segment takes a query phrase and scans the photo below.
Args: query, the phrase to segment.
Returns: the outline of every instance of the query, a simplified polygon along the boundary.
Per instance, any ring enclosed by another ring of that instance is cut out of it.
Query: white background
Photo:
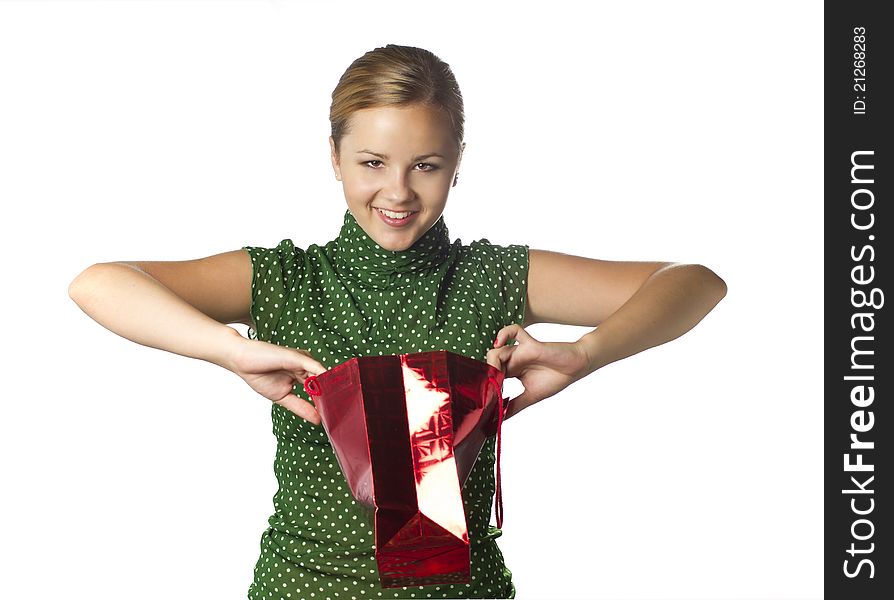
[[[134,344],[94,323],[66,295],[70,281],[93,262],[190,259],[291,237],[301,247],[335,238],[346,206],[328,157],[330,94],[346,67],[364,52],[391,42],[428,48],[451,65],[465,96],[467,149],[444,216],[452,239],[512,243],[609,260],[663,260],[706,264],[727,282],[729,294],[694,330],[672,342],[610,365],[508,421],[503,440],[504,534],[499,542],[520,598],[679,599],[802,599],[822,596],[822,147],[822,9],[816,2],[754,2],[744,5],[709,3],[340,2],[45,2],[0,2],[0,194],[5,248],[2,304],[6,333],[0,438],[2,484],[0,589],[7,598],[245,598],[276,488],[269,404],[234,375],[214,365]],[[528,331],[540,340],[574,341],[589,329],[539,324]]]

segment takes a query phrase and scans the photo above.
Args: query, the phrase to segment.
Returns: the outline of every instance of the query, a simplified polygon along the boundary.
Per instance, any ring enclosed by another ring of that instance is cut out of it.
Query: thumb
[[[298,416],[315,425],[321,425],[321,417],[313,405],[289,391],[283,398],[273,403],[282,406]]]

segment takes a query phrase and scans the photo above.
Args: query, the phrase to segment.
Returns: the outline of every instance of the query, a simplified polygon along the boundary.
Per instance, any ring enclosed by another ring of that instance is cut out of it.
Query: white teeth
[[[397,219],[401,219],[405,218],[411,214],[410,210],[409,212],[395,212],[376,208],[381,212],[390,218]]]

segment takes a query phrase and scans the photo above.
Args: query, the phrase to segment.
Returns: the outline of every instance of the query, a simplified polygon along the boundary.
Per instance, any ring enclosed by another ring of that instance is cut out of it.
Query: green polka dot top
[[[303,250],[285,238],[274,248],[245,246],[253,264],[250,338],[307,351],[329,369],[353,357],[444,350],[484,361],[498,330],[511,323],[523,323],[527,285],[528,245],[497,246],[482,238],[465,247],[459,239],[451,243],[443,215],[413,246],[403,252],[383,249],[361,228],[348,209],[338,238],[321,246],[314,244]],[[378,577],[372,525],[362,507],[354,501],[323,427],[311,424],[277,404],[272,404],[272,427],[278,443],[273,468],[279,484],[273,499],[275,511],[261,537],[260,554],[248,592],[248,599],[515,598],[515,587],[496,540],[502,531],[489,524],[495,490],[495,435],[487,439],[462,492],[471,546],[471,584],[417,586],[382,589]],[[301,385],[294,385],[293,393],[312,402]]]

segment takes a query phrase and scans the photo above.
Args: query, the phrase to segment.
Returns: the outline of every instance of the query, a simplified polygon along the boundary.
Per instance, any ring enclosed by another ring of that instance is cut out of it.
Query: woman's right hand
[[[314,406],[292,392],[295,383],[303,384],[307,377],[324,373],[327,369],[306,351],[285,347],[263,341],[244,339],[232,356],[231,370],[242,378],[253,389],[266,398],[286,408],[300,417],[316,425],[321,424],[321,419]]]

